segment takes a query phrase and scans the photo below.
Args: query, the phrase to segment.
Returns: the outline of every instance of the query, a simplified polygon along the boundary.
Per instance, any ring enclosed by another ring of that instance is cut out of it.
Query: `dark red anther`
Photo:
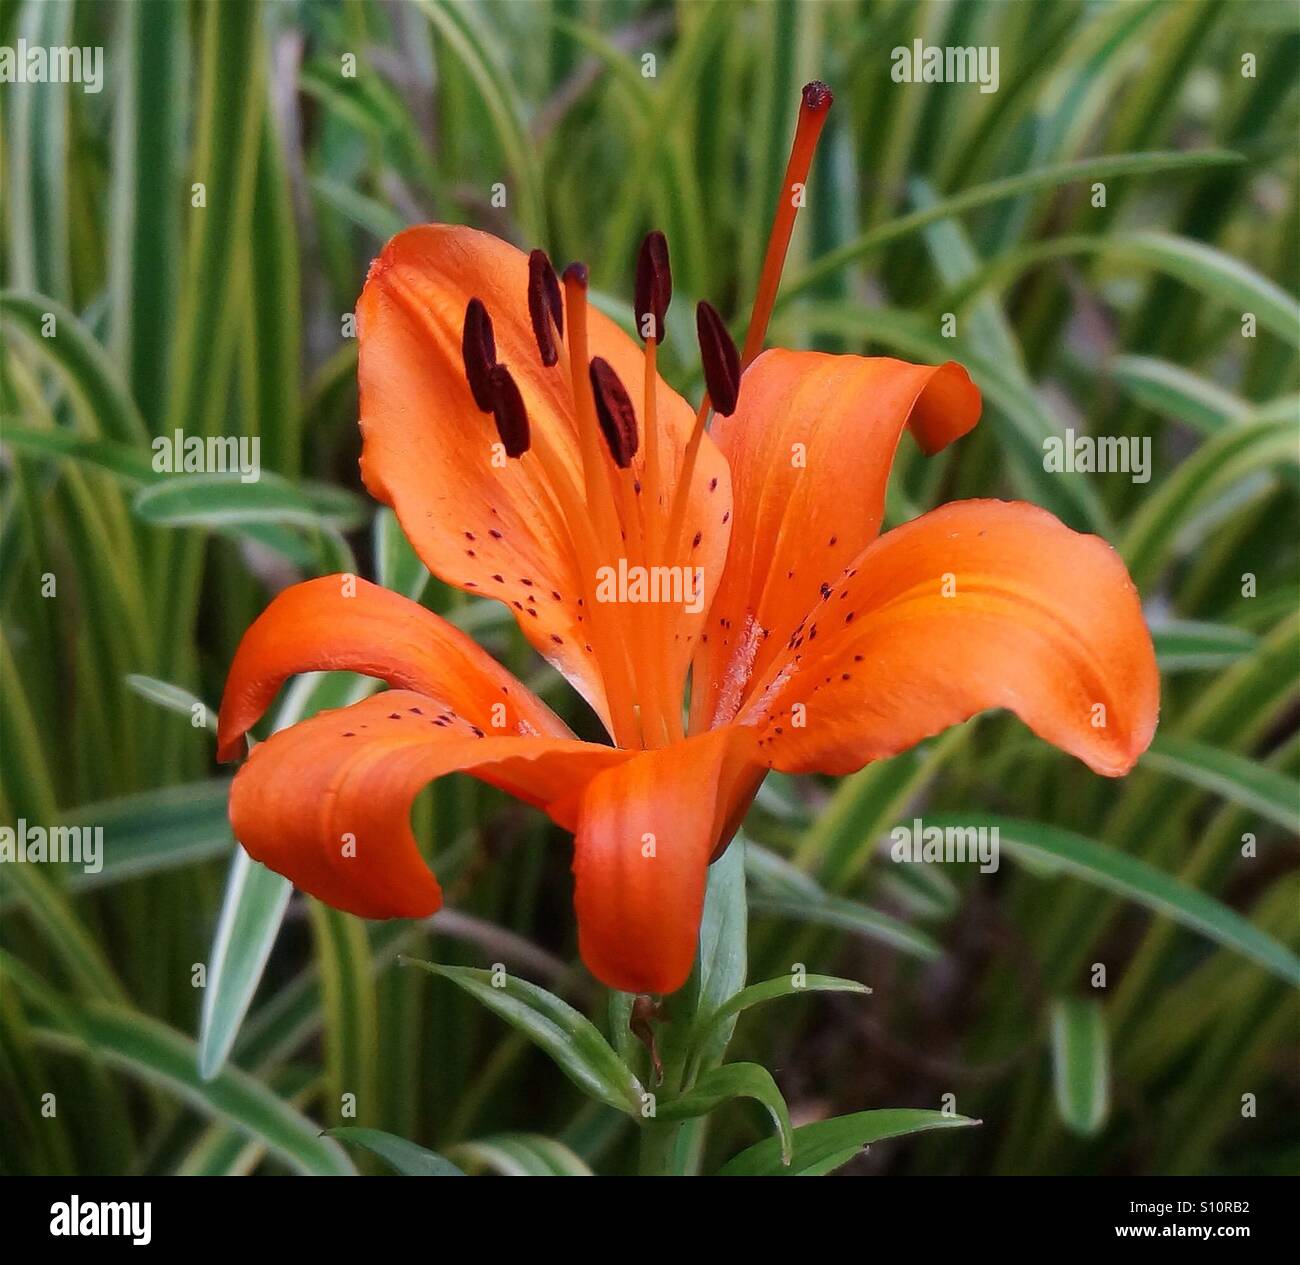
[[[611,365],[599,356],[590,361],[589,373],[600,426],[614,461],[619,468],[627,468],[638,448],[638,435],[635,411],[626,390]]]
[[[740,367],[739,354],[723,320],[714,308],[705,301],[697,305],[697,332],[705,380],[713,408],[720,416],[729,416],[735,411],[740,387]]]
[[[580,262],[571,262],[564,270],[562,278],[565,283],[575,283],[585,290],[589,287],[589,276],[587,266]]]
[[[818,112],[828,110],[833,103],[833,94],[829,87],[822,81],[812,81],[804,86],[802,91],[803,107],[811,111]]]
[[[482,301],[475,297],[470,299],[466,309],[462,340],[462,351],[466,377],[476,405],[484,413],[493,412],[494,398],[490,380],[491,371],[496,363],[495,344],[492,322]]]
[[[529,257],[528,304],[529,314],[542,362],[547,368],[555,365],[558,359],[555,332],[563,333],[563,306],[559,283],[549,259],[540,249],[531,251]]]
[[[663,343],[665,328],[665,315],[671,300],[672,283],[668,247],[664,234],[657,229],[646,236],[641,246],[637,262],[634,301],[637,331],[644,340],[654,338],[657,343]]]
[[[519,458],[530,448],[530,430],[525,406],[519,388],[505,365],[495,364],[490,371],[489,379],[492,396],[492,409],[498,432],[508,457]]]

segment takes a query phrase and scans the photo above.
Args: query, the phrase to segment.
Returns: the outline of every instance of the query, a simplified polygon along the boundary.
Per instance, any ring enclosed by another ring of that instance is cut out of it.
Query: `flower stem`
[[[663,1077],[655,1092],[657,1106],[669,1102],[682,1092],[687,1068],[687,1044],[694,1019],[697,1000],[693,978],[689,985],[664,1001],[665,1020],[657,1033],[663,1064]],[[681,1175],[676,1159],[676,1145],[683,1124],[681,1120],[663,1121],[652,1118],[642,1122],[638,1165],[638,1174],[646,1176],[662,1176]]]
[[[677,1175],[675,1163],[675,1149],[681,1126],[681,1121],[662,1122],[650,1120],[642,1124],[638,1165],[638,1174],[644,1176],[668,1176]]]

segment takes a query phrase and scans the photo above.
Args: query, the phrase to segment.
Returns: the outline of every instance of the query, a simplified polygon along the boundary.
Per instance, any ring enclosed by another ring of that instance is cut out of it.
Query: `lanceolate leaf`
[[[750,1097],[761,1103],[771,1115],[778,1133],[781,1162],[789,1165],[793,1151],[793,1131],[786,1103],[770,1072],[760,1065],[752,1063],[735,1063],[711,1069],[702,1074],[692,1088],[680,1096],[658,1105],[655,1118],[666,1121],[688,1119],[708,1114],[724,1102],[735,1097]]]
[[[256,991],[293,890],[288,880],[255,862],[240,848],[232,863],[208,965],[208,978],[201,1018],[200,1045],[201,1069],[205,1078],[215,1075],[225,1062]],[[322,708],[343,705],[366,695],[375,683],[337,674],[323,677],[300,676],[286,692],[276,716],[276,729],[281,729]]]
[[[310,1175],[345,1175],[355,1171],[338,1144],[319,1136],[317,1127],[251,1077],[232,1067],[211,1078],[199,1078],[195,1046],[189,1039],[153,1019],[126,1008],[90,1002],[78,1009],[75,1033],[48,1028],[38,1034],[45,1043],[71,1053],[90,1051],[113,1065],[176,1094],[201,1111],[266,1144],[270,1151],[297,1172]]]
[[[745,840],[738,836],[720,860],[710,867],[705,907],[702,919],[695,977],[697,1012],[716,1012],[743,987],[747,972],[747,907],[745,887]],[[732,1022],[722,1021],[712,1030],[702,1053],[705,1065],[720,1061],[734,1027],[734,1015]]]
[[[327,1136],[364,1148],[384,1160],[399,1174],[407,1176],[464,1176],[463,1171],[445,1157],[394,1134],[371,1128],[348,1126],[326,1130]]]
[[[1133,855],[1126,854],[1069,831],[1045,823],[981,816],[981,823],[998,829],[999,848],[1011,857],[1028,863],[1041,873],[1069,873],[1160,913],[1228,948],[1237,951],[1292,985],[1300,986],[1300,958],[1225,905]],[[927,819],[927,825],[942,827],[969,824],[969,815],[941,815]]]
[[[1242,756],[1191,740],[1174,736],[1158,735],[1140,763],[1171,774],[1251,810],[1293,832],[1300,829],[1300,782],[1276,770]]]
[[[741,1012],[751,1007],[777,998],[799,996],[807,992],[849,992],[868,996],[872,990],[857,981],[824,975],[801,975],[793,972],[788,976],[781,976],[748,986],[735,994],[711,1013],[702,1013],[697,1022],[697,1041],[707,1040],[715,1028],[728,1027]]]
[[[1104,1124],[1109,1105],[1109,1063],[1108,1042],[1103,1009],[1097,1000],[1058,999],[1051,1008],[1051,1040],[1055,1093],[1058,1111],[1064,1123],[1074,1132],[1087,1136],[1095,1134]]]
[[[591,1169],[569,1148],[557,1140],[536,1134],[511,1133],[499,1135],[460,1144],[452,1150],[459,1161],[469,1167],[483,1168],[503,1176],[593,1176]]]
[[[256,863],[241,849],[237,849],[231,869],[212,949],[209,956],[207,985],[203,995],[199,1051],[200,1071],[205,1080],[218,1076],[246,1014],[276,938],[293,888],[288,880]]]
[[[1151,631],[1161,671],[1168,672],[1217,668],[1236,661],[1252,651],[1258,645],[1258,637],[1252,632],[1229,625],[1190,621],[1172,621],[1152,627]]]
[[[202,727],[215,733],[216,727],[216,714],[211,708],[194,695],[181,687],[141,674],[129,674],[125,680],[129,688],[165,709],[192,719],[197,716],[201,719]]]
[[[1252,414],[1251,406],[1209,380],[1198,376],[1176,364],[1144,356],[1116,356],[1109,363],[1109,372],[1129,397],[1159,414],[1208,434],[1245,420]]]
[[[499,1015],[544,1051],[581,1090],[629,1114],[639,1115],[643,1090],[638,1080],[587,1018],[552,993],[524,980],[487,970],[443,965],[403,958],[399,960],[419,967],[452,982]]]
[[[216,529],[253,525],[279,524],[310,528],[324,527],[351,528],[365,519],[364,505],[344,490],[322,487],[312,490],[293,485],[264,471],[253,481],[245,482],[242,473],[189,474],[160,481],[136,494],[134,512],[145,521],[173,526],[198,526]]]
[[[757,893],[751,897],[751,911],[800,922],[852,931],[868,938],[878,940],[911,955],[925,959],[934,959],[942,956],[942,948],[932,937],[887,914],[846,898],[824,895],[817,900]]]
[[[927,208],[887,222],[821,257],[801,273],[784,281],[781,294],[786,300],[816,284],[821,279],[838,273],[844,266],[928,225],[980,206],[1043,190],[1057,193],[1066,183],[1102,180],[1125,175],[1151,176],[1170,171],[1191,171],[1243,162],[1241,155],[1219,150],[1136,153],[1112,155],[1050,165],[966,189]]]
[[[1255,314],[1261,328],[1267,329],[1292,346],[1300,334],[1300,307],[1280,287],[1226,254],[1195,240],[1159,232],[1140,232],[1054,238],[1004,254],[941,299],[942,311],[956,311],[991,283],[1005,284],[1027,268],[1055,258],[1094,253],[1107,259],[1152,268],[1179,279],[1208,297],[1229,305],[1234,312]]]
[[[229,779],[217,778],[160,788],[70,810],[65,816],[67,823],[92,823],[103,828],[102,867],[95,873],[76,873],[67,884],[74,891],[89,890],[141,875],[230,854],[234,846],[227,813]]]
[[[0,293],[0,325],[8,323],[22,330],[29,345],[61,379],[82,409],[95,419],[101,432],[110,440],[122,442],[143,442],[148,432],[112,360],[72,312],[47,296],[22,294],[9,291]]]
[[[1216,497],[1262,471],[1297,464],[1294,422],[1250,422],[1228,429],[1209,440],[1175,470],[1131,518],[1120,547],[1135,582],[1141,587],[1154,576],[1197,511]]]
[[[783,1165],[777,1139],[766,1139],[735,1156],[719,1170],[719,1176],[800,1176],[823,1175],[843,1165],[872,1143],[895,1137],[930,1130],[967,1127],[981,1123],[967,1117],[920,1109],[887,1109],[861,1112],[799,1127],[794,1132],[793,1158],[788,1166]]]

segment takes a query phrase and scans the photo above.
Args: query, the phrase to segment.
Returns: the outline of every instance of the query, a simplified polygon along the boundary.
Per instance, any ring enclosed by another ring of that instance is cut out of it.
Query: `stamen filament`
[[[657,376],[657,341],[651,336],[645,343],[643,430],[644,434],[644,451],[642,485],[642,503],[645,508],[644,521],[644,537],[648,556],[652,563],[658,561],[656,528],[658,523],[660,486],[659,455],[659,438],[657,420],[656,384]]]
[[[587,293],[585,269],[572,265],[563,274],[568,339],[569,365],[586,492],[593,511],[598,545],[613,550],[612,563],[625,551],[618,514],[612,462],[607,463],[588,370]],[[606,692],[612,721],[616,727],[615,739],[622,746],[643,746],[637,710],[634,705],[633,676],[629,646],[612,630],[601,629],[604,653],[600,656],[601,665],[610,664],[614,679],[606,682]],[[601,625],[607,623],[597,609],[601,604],[594,600],[595,572],[588,581],[593,597],[589,616]]]

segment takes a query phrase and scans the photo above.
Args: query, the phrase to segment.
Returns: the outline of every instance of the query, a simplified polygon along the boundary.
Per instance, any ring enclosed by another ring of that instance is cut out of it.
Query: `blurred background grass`
[[[770,341],[966,363],[987,399],[977,433],[933,461],[901,450],[888,505],[894,523],[954,496],[1019,495],[1117,543],[1144,593],[1162,664],[1164,700],[1158,745],[1128,780],[1105,782],[1001,717],[986,717],[841,783],[772,777],[747,823],[753,980],[805,964],[868,982],[875,994],[792,1000],[745,1016],[736,1048],[773,1068],[799,1122],[873,1106],[954,1106],[984,1127],[874,1147],[850,1172],[1276,1172],[1300,1170],[1296,981],[1297,837],[1297,96],[1300,32],[1294,4],[1211,0],[683,3],[574,0],[67,3],[3,0],[0,44],[103,45],[106,87],[0,84],[4,216],[0,500],[0,820],[103,826],[104,870],[6,864],[0,872],[0,1167],[8,1173],[334,1171],[348,1162],[315,1134],[355,1094],[357,1118],[497,1171],[621,1170],[632,1143],[626,1120],[584,1104],[553,1067],[460,992],[392,968],[398,950],[446,962],[505,963],[603,1017],[603,1004],[575,959],[567,844],[542,819],[465,778],[440,782],[416,807],[451,907],[430,926],[362,924],[302,899],[234,850],[207,723],[239,636],[276,588],[294,578],[354,566],[458,621],[586,727],[504,613],[429,581],[390,518],[359,494],[352,310],[371,257],[405,223],[459,220],[591,265],[601,300],[626,320],[635,245],[650,226],[669,233],[679,314],[702,296],[736,319],[748,310],[802,82],[823,77],[837,94]],[[997,874],[889,864],[888,829],[919,813],[1003,824],[1004,864]],[[162,487],[148,443],[179,428],[189,435],[259,436],[262,483],[191,479]],[[1152,481],[1045,472],[1041,440],[1064,432],[1152,437]],[[894,83],[890,50],[913,42],[999,48],[999,88]],[[694,1139],[705,1171],[763,1133],[757,1111],[729,1105]],[[306,677],[286,691],[276,723],[358,696],[365,682]],[[699,393],[687,321],[675,321],[663,363],[679,388]]]

